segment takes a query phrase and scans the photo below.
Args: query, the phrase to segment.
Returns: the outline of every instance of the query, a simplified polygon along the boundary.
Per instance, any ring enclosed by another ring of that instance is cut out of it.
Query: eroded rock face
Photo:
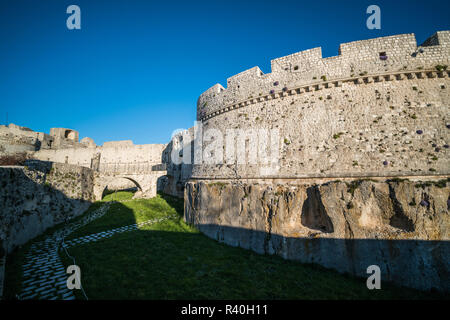
[[[94,172],[87,168],[66,164],[35,161],[23,167],[16,166],[6,167],[0,167],[0,243],[6,252],[10,252],[16,247],[24,244],[29,240],[41,234],[48,228],[79,215],[86,210],[94,199]]]
[[[449,189],[447,180],[422,183],[404,180],[378,181],[361,180],[349,182],[334,181],[322,184],[285,184],[281,185],[258,183],[189,182],[186,186],[185,197],[185,221],[193,224],[208,236],[230,245],[251,249],[259,253],[276,254],[286,258],[308,263],[315,263],[358,276],[367,277],[367,267],[374,264],[381,268],[383,281],[391,281],[400,285],[423,289],[435,288],[439,290],[448,291],[450,287],[449,205]]]

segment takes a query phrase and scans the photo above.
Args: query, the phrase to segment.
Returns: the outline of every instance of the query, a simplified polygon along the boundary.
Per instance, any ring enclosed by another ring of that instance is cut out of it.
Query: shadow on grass
[[[69,248],[69,253],[74,256],[81,269],[81,281],[89,299],[270,299],[416,299],[445,298],[445,295],[434,292],[426,292],[394,286],[382,281],[382,290],[367,290],[366,279],[357,278],[312,264],[303,264],[273,255],[262,255],[242,248],[230,246],[209,238],[183,221],[183,200],[159,193],[157,198],[112,204],[107,214],[72,234],[71,238],[108,230],[140,222],[158,217],[171,216],[172,218],[143,227],[136,231],[118,233],[112,237]],[[220,226],[202,225],[208,230],[221,230],[219,234],[224,235],[228,232],[241,233],[246,231],[233,228],[226,230]],[[21,250],[21,255],[12,260],[9,268],[20,268],[25,250]],[[13,277],[10,282],[20,283],[20,272],[9,272],[8,276]],[[59,253],[66,267],[72,263],[63,252]],[[254,230],[252,236],[255,241],[266,233],[257,234]],[[11,286],[7,298],[11,299],[15,295]],[[76,289],[77,298],[84,299],[80,291]],[[296,239],[291,241],[302,241],[305,239]]]
[[[89,179],[89,169],[66,164],[53,163],[49,161],[25,160],[25,166],[0,166],[0,246],[7,254],[3,298],[14,298],[21,288],[22,266],[25,259],[25,255],[33,242],[42,240],[48,235],[60,228],[69,220],[76,221],[89,212],[99,207],[100,203],[91,203],[89,183],[81,183],[77,192],[72,188],[70,198],[66,195],[69,191],[69,185],[78,179]],[[63,186],[63,181],[69,183]]]
[[[158,198],[147,200],[146,207],[150,208],[147,218],[151,218],[155,209],[167,214],[176,212],[176,217],[144,228],[137,231],[120,233],[111,238],[70,248],[70,253],[75,256],[82,271],[82,281],[89,299],[419,299],[444,298],[444,295],[436,292],[426,292],[394,286],[382,281],[382,290],[367,290],[365,279],[340,274],[335,271],[311,264],[301,264],[295,261],[285,260],[275,255],[261,255],[252,251],[226,245],[211,239],[183,222],[183,201],[160,193]],[[136,213],[127,204],[117,203],[116,213],[127,220],[127,224],[139,222],[135,219]],[[117,227],[116,221],[112,219],[113,213],[109,218],[110,226],[103,222],[103,227]],[[71,264],[66,258],[64,263]]]

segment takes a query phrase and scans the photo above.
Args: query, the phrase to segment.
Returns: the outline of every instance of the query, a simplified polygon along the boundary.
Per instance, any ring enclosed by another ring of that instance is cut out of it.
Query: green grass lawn
[[[123,191],[116,192],[112,191],[113,192],[109,192],[103,197],[102,201],[117,201],[132,200],[132,198],[134,194],[133,192]]]
[[[443,298],[437,294],[396,287],[382,282],[382,290],[367,290],[365,280],[348,276],[314,265],[307,265],[283,259],[277,256],[260,255],[245,249],[227,246],[205,236],[192,227],[183,222],[183,200],[160,194],[152,199],[130,200],[133,194],[129,192],[119,192],[114,195],[107,195],[103,201],[123,199],[127,201],[112,204],[107,214],[73,233],[68,238],[74,238],[152,219],[172,216],[164,221],[143,227],[138,230],[116,234],[110,238],[69,248],[69,252],[76,260],[81,269],[81,281],[89,299],[414,299]],[[21,265],[27,245],[13,254],[7,266],[7,297],[11,298],[20,289]],[[60,255],[66,267],[73,263],[61,250]],[[79,290],[75,290],[77,298],[85,299]],[[92,208],[98,207],[102,203],[95,203]]]
[[[353,278],[315,265],[306,265],[273,256],[260,255],[248,250],[227,246],[205,236],[183,222],[182,216],[183,206],[182,200],[166,196],[159,196],[149,200],[136,200],[113,204],[109,212],[104,216],[79,230],[70,238],[114,228],[176,213],[176,217],[162,222],[144,227],[137,231],[127,232],[115,235],[111,238],[70,248],[70,254],[75,256],[82,273],[82,283],[90,299],[394,299],[421,299],[434,297],[428,293],[397,287],[382,282],[382,290],[368,290],[365,283],[366,279]],[[131,195],[121,194],[121,198],[128,199]],[[69,259],[63,258],[66,264],[73,264]]]

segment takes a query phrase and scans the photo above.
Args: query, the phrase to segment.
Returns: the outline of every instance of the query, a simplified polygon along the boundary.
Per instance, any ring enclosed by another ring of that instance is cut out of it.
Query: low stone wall
[[[230,245],[253,250],[259,253],[276,254],[286,259],[298,260],[304,263],[314,263],[356,276],[367,277],[367,266],[378,265],[382,273],[382,281],[389,281],[400,285],[426,290],[434,288],[443,291],[450,291],[450,220],[448,211],[450,206],[448,179],[436,178],[426,182],[395,179],[379,181],[373,180],[334,181],[319,184],[297,181],[282,184],[253,182],[249,183],[222,181],[191,181],[186,184],[185,195],[185,221],[194,225],[207,236]]]
[[[35,161],[31,161],[25,166],[0,167],[0,243],[3,243],[3,247],[8,253],[17,246],[24,244],[29,240],[41,234],[48,228],[80,214],[86,210],[94,199],[93,191],[94,183],[94,173],[91,169],[65,164]]]

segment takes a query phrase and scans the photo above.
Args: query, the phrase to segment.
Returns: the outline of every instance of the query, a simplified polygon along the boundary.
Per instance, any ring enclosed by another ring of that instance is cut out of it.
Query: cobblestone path
[[[22,267],[23,272],[22,277],[22,291],[19,295],[19,299],[24,299],[73,300],[75,297],[72,291],[68,289],[66,283],[67,279],[67,275],[58,254],[58,250],[64,238],[74,231],[103,216],[108,210],[112,202],[108,202],[79,221],[73,222],[66,225],[49,236],[42,241],[34,242],[25,256],[25,262]]]
[[[23,266],[22,287],[22,291],[19,296],[19,299],[69,300],[74,300],[75,296],[72,290],[68,289],[66,281],[68,276],[58,254],[59,247],[68,248],[111,237],[115,234],[125,232],[134,231],[146,225],[160,222],[175,217],[175,215],[153,219],[138,223],[84,236],[66,241],[64,240],[69,234],[106,214],[113,201],[106,203],[98,209],[90,213],[80,221],[70,223],[55,232],[42,241],[34,242],[25,256],[25,262]]]

